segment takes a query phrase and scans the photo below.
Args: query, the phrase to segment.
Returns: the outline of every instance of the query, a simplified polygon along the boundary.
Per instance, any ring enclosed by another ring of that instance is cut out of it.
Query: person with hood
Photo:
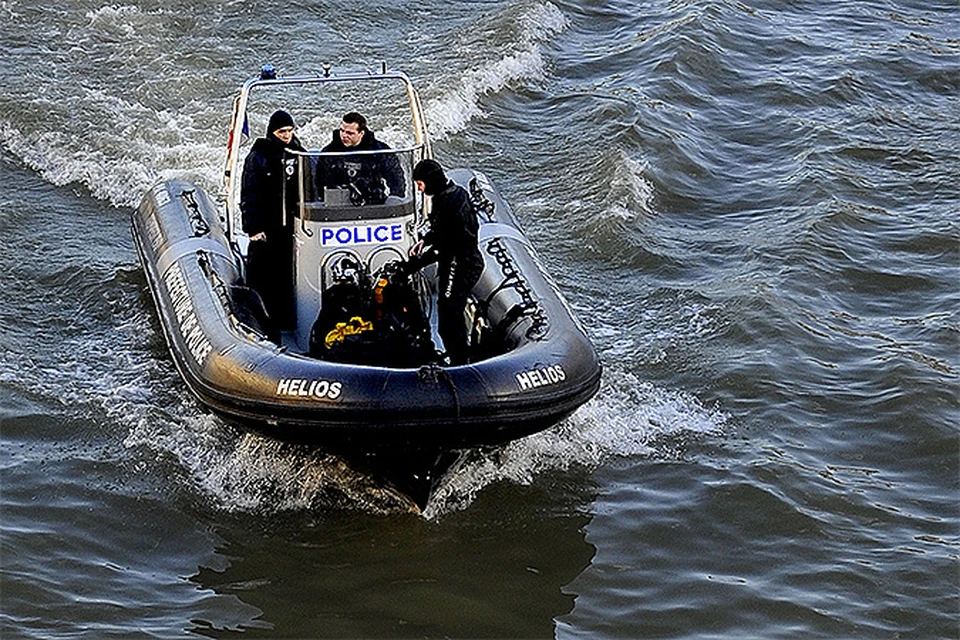
[[[337,187],[350,189],[353,200],[356,204],[373,203],[382,203],[388,195],[403,197],[405,193],[403,172],[397,156],[392,153],[358,155],[354,158],[346,156],[336,156],[324,159],[318,172],[318,191],[323,194],[323,187]],[[340,153],[360,151],[388,151],[390,146],[376,138],[373,131],[368,128],[366,118],[358,112],[349,112],[343,116],[339,129],[333,131],[333,140],[321,151]]]
[[[294,327],[293,294],[293,230],[292,211],[296,205],[298,189],[296,165],[292,157],[284,155],[287,150],[304,151],[304,147],[294,134],[295,126],[292,116],[284,110],[277,110],[270,117],[265,136],[256,140],[245,160],[242,176],[241,197],[242,226],[250,241],[247,259],[247,285],[260,295],[272,326],[264,328],[275,337],[277,331],[290,330]]]
[[[478,244],[479,223],[466,190],[447,178],[441,165],[433,159],[424,159],[417,164],[412,173],[417,189],[433,199],[428,221],[429,229],[422,239],[411,248],[411,258],[404,266],[406,273],[413,273],[434,262],[438,262],[438,330],[451,365],[459,365],[468,363],[468,334],[464,316],[468,295],[483,271],[483,261]]]

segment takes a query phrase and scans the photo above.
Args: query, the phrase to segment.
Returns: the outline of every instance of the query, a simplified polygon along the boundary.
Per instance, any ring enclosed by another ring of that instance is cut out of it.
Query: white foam
[[[498,92],[512,82],[538,80],[545,76],[545,64],[540,48],[541,43],[564,30],[570,22],[553,3],[543,3],[535,6],[519,18],[520,39],[511,45],[509,51],[503,52],[497,60],[477,66],[465,72],[459,80],[448,82],[454,88],[426,102],[424,108],[431,135],[434,140],[443,140],[452,134],[460,132],[472,119],[484,116],[480,103],[484,96]]]
[[[103,31],[116,31],[120,35],[129,38],[136,36],[135,26],[131,22],[142,13],[138,7],[130,5],[107,5],[91,11],[87,11],[85,15],[90,21],[89,25],[98,28]]]
[[[632,158],[623,150],[617,150],[614,162],[614,168],[605,199],[605,210],[608,214],[625,221],[630,221],[636,218],[638,214],[649,215],[653,212],[654,187],[644,175],[647,168],[646,162]]]
[[[156,394],[143,384],[143,377],[158,377],[148,365],[130,384],[114,386],[110,393],[111,415],[131,426],[123,445],[129,448],[143,447],[174,457],[198,491],[226,511],[266,513],[320,509],[345,508],[374,513],[416,512],[412,501],[349,467],[343,460],[310,447],[295,446],[252,434],[241,434],[204,410],[191,398],[180,396],[159,409]],[[724,432],[729,417],[717,408],[707,408],[689,393],[664,389],[641,379],[631,372],[609,370],[597,396],[556,427],[508,444],[492,452],[468,456],[445,474],[422,514],[432,520],[469,507],[481,492],[498,481],[526,486],[534,483],[544,472],[567,471],[576,466],[591,471],[614,457],[647,457],[674,454],[679,440]],[[161,396],[174,395],[160,388]]]
[[[20,3],[16,2],[11,2],[4,0],[0,2],[0,17],[5,17],[12,20],[21,18],[21,14],[15,11],[13,7]]]
[[[445,476],[424,510],[424,517],[434,519],[468,507],[482,490],[493,483],[504,481],[527,486],[544,472],[568,470],[576,466],[593,470],[611,457],[657,456],[664,441],[680,437],[722,433],[729,417],[717,409],[706,409],[696,398],[685,393],[666,390],[641,380],[631,373],[621,371],[607,375],[598,395],[579,409],[575,414],[554,428],[508,444],[499,451],[468,458]]]
[[[326,510],[344,508],[374,513],[417,512],[417,507],[410,499],[389,488],[378,484],[371,478],[352,469],[344,460],[311,447],[293,445],[249,433],[239,433],[211,414],[191,412],[186,409],[174,423],[163,425],[155,419],[142,419],[130,432],[124,443],[129,448],[144,447],[173,456],[190,477],[195,487],[219,508],[232,512],[275,513],[286,511]]]
[[[94,197],[105,200],[118,207],[132,207],[138,205],[140,198],[158,178],[191,177],[209,189],[216,188],[215,178],[224,155],[222,149],[198,141],[196,135],[191,135],[191,129],[167,114],[127,109],[119,98],[100,96],[113,105],[101,104],[100,108],[125,113],[117,122],[118,132],[109,138],[89,138],[93,133],[48,131],[29,138],[6,122],[0,122],[0,142],[50,183],[61,186],[76,182],[84,185]],[[123,130],[124,126],[132,130],[136,126],[137,131],[143,128],[152,129],[151,136],[161,138],[156,143]],[[89,136],[84,145],[77,147],[78,137]],[[165,130],[170,134],[164,137],[158,134]],[[142,118],[136,125],[131,119]]]

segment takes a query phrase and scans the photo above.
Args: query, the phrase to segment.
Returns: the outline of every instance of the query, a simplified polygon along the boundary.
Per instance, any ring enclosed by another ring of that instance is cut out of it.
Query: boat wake
[[[467,508],[486,487],[499,482],[530,486],[543,473],[569,470],[576,467],[591,471],[613,457],[673,457],[686,440],[724,431],[729,416],[718,410],[706,408],[695,398],[686,394],[661,389],[626,372],[614,373],[616,383],[604,383],[597,396],[580,408],[575,414],[552,429],[507,444],[499,449],[466,457],[443,477],[423,512],[425,518],[434,519]]]
[[[290,444],[235,430],[216,417],[201,411],[190,399],[168,413],[168,420],[159,420],[154,410],[141,417],[123,441],[128,449],[142,448],[175,458],[177,466],[189,475],[189,483],[221,510],[266,515],[277,512],[356,510],[373,514],[421,513],[424,518],[434,520],[468,508],[485,489],[498,482],[529,486],[545,473],[581,468],[589,472],[611,458],[674,457],[684,441],[724,431],[728,417],[720,411],[703,407],[697,399],[682,393],[662,389],[621,372],[615,385],[604,384],[598,396],[556,427],[495,449],[472,451],[460,456],[443,472],[425,504],[347,459],[311,446]]]

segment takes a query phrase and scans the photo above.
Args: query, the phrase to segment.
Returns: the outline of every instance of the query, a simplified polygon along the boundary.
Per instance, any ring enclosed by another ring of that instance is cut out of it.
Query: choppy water
[[[96,3],[68,0],[53,10],[42,2],[0,1],[0,499],[0,634],[5,638],[181,636],[246,637],[958,637],[960,633],[960,460],[958,376],[960,365],[960,6],[955,2],[510,1],[345,3],[226,2],[203,7],[183,2]],[[265,61],[286,72],[317,71],[323,63],[373,68],[382,60],[408,73],[421,88],[438,158],[448,164],[482,168],[505,193],[601,351],[606,375],[599,395],[557,428],[463,462],[448,475],[424,513],[331,455],[240,434],[209,415],[187,394],[167,354],[128,230],[129,213],[155,179],[183,175],[216,191],[232,92]]]

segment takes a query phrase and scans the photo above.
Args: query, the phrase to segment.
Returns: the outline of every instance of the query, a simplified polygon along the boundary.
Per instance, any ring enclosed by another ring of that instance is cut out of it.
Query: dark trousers
[[[440,289],[438,293],[438,330],[451,365],[467,364],[469,354],[468,331],[464,315],[469,293],[481,275],[482,267],[458,271],[456,263],[447,268],[441,266],[439,279]]]
[[[250,241],[247,263],[247,284],[259,294],[270,318],[272,328],[278,331],[291,330],[295,327],[293,296],[293,261],[292,238],[279,236],[275,232],[274,238],[263,241]]]

